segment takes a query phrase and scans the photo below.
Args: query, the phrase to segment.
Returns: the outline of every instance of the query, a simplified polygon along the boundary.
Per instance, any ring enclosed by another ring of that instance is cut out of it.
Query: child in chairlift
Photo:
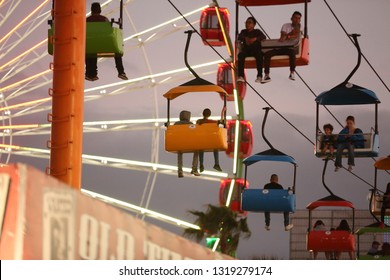
[[[321,145],[321,151],[324,156],[329,149],[330,155],[330,157],[333,158],[334,151],[336,143],[336,139],[335,135],[331,134],[333,133],[333,127],[332,125],[328,123],[323,126],[324,132],[325,133],[322,138]]]

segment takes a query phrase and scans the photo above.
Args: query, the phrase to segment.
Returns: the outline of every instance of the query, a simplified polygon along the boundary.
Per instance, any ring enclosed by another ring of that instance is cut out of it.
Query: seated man
[[[266,83],[272,81],[269,75],[270,71],[270,61],[272,56],[281,55],[289,55],[290,71],[289,80],[295,80],[296,55],[295,49],[291,48],[280,48],[278,49],[273,49],[268,51],[264,53],[264,68],[265,76],[261,83]],[[300,30],[301,12],[295,11],[291,18],[292,23],[287,23],[282,26],[279,41],[283,42],[287,40],[298,40],[300,36]]]
[[[197,119],[197,124],[212,123],[216,123],[216,125],[218,121],[208,119],[211,115],[211,111],[209,108],[205,108],[203,112],[203,118],[198,120]],[[213,168],[218,171],[222,172],[222,170],[219,164],[219,152],[218,150],[214,150],[213,152],[214,156],[214,161],[215,163]],[[203,151],[199,151],[200,171],[201,172],[205,171],[204,170],[204,153]]]
[[[190,120],[191,116],[191,112],[184,110],[180,112],[179,121],[175,122],[175,125],[188,124],[193,124]],[[198,152],[194,152],[192,164],[192,169],[191,174],[195,175],[196,176],[200,176],[200,175],[197,170],[198,162]],[[183,177],[183,169],[182,171],[183,165],[183,154],[182,152],[178,152],[178,177],[181,178]]]
[[[259,83],[262,81],[262,77],[263,55],[261,49],[261,41],[266,38],[264,34],[258,29],[255,29],[256,21],[254,17],[248,17],[245,23],[246,29],[241,30],[240,34],[238,36],[238,40],[240,44],[240,51],[238,54],[238,82],[245,82],[244,77],[245,58],[247,57],[254,56],[256,60],[257,70],[257,79],[254,81]]]
[[[379,251],[379,249],[380,243],[377,241],[373,241],[372,244],[371,248],[368,250],[367,254],[373,256],[377,255]]]
[[[85,79],[89,81],[95,81],[99,79],[97,75],[97,57],[87,57],[85,63],[86,61],[86,68]],[[108,18],[102,15],[101,14],[101,8],[100,3],[96,2],[94,2],[91,6],[91,15],[87,18],[87,22],[109,22]],[[124,80],[128,80],[128,79],[124,71],[124,68],[121,56],[115,56],[115,64],[118,72],[118,76],[119,78]]]
[[[283,189],[283,188],[278,182],[278,175],[276,174],[272,174],[270,179],[270,183],[269,183],[264,186],[264,189]],[[285,230],[288,231],[292,229],[293,227],[289,220],[289,212],[284,212],[284,222]],[[270,229],[270,212],[264,212],[265,218],[265,225],[266,223],[265,229],[269,231]]]

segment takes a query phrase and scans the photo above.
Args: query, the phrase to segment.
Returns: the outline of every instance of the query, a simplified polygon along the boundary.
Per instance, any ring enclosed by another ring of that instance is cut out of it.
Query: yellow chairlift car
[[[216,150],[223,151],[227,149],[226,109],[226,99],[227,93],[223,88],[207,81],[199,77],[195,71],[189,66],[187,59],[187,55],[190,39],[193,31],[185,31],[188,35],[185,51],[185,64],[195,77],[196,78],[177,87],[171,89],[163,95],[167,100],[167,118],[165,136],[165,150],[169,152],[181,152],[186,153],[198,151],[203,151],[207,152]],[[206,123],[200,125],[191,123],[187,124],[173,125],[170,124],[170,106],[171,100],[188,93],[194,93],[201,94],[205,92],[215,92],[224,96],[224,103],[222,111],[222,119],[220,122]]]

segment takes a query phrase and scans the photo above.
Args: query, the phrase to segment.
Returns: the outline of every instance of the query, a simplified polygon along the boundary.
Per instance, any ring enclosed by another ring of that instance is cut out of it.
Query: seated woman
[[[314,231],[325,231],[327,230],[323,221],[321,220],[317,220],[314,225],[313,228]],[[318,251],[313,251],[313,259],[317,259],[318,253]],[[330,252],[324,252],[325,254],[326,259],[329,260],[330,258]]]
[[[346,127],[341,130],[338,136],[337,141],[337,148],[335,165],[335,169],[336,173],[342,166],[342,162],[341,161],[343,150],[346,149],[348,150],[348,171],[352,171],[354,164],[355,166],[354,159],[354,148],[364,148],[364,140],[363,133],[361,129],[355,127],[355,118],[352,116],[348,116],[346,120]]]
[[[342,219],[340,222],[339,226],[335,229],[338,231],[348,231],[350,234],[352,231],[347,221],[348,220]],[[355,259],[354,255],[354,251],[348,251],[350,259]],[[340,259],[341,253],[342,252],[336,252],[335,258],[338,260]]]

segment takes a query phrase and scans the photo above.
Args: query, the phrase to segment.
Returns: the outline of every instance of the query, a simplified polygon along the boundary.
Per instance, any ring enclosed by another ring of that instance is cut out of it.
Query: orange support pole
[[[82,151],[83,119],[84,87],[85,36],[86,30],[86,2],[78,0],[54,0],[54,28],[53,79],[53,88],[48,91],[52,98],[52,113],[48,115],[48,120],[52,123],[51,134],[51,138],[48,142],[48,146],[51,150],[50,159],[50,166],[48,173],[62,181],[77,189],[81,189]]]

